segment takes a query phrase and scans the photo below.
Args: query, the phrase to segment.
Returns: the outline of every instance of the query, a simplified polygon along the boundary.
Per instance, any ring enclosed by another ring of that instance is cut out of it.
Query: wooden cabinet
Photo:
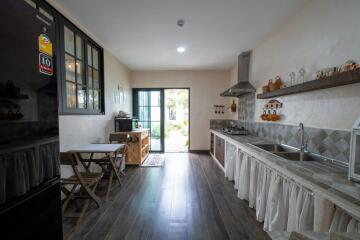
[[[147,129],[139,129],[134,131],[126,132],[115,132],[111,134],[126,134],[129,136],[130,140],[129,144],[128,155],[126,159],[126,164],[129,165],[141,165],[146,158],[148,157],[149,153],[149,130]]]
[[[141,165],[143,162],[147,157],[149,153],[149,130],[147,129],[140,129],[142,130],[138,130],[129,132],[130,137],[131,141],[129,145],[128,157],[126,163],[126,164],[131,165]]]
[[[215,156],[216,158],[222,166],[224,166],[225,156],[225,140],[217,136],[215,138],[216,145],[215,150]]]

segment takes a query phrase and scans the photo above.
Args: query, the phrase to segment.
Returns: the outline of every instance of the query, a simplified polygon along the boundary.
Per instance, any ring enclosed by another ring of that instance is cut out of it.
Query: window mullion
[[[75,71],[74,73],[75,75],[75,92],[76,106],[77,110],[79,107],[78,90],[78,81],[77,77],[78,79],[77,73],[78,69],[77,62],[77,50],[76,37],[76,33],[75,31],[73,36],[74,40],[74,55],[75,63],[74,61],[75,69],[74,67]]]

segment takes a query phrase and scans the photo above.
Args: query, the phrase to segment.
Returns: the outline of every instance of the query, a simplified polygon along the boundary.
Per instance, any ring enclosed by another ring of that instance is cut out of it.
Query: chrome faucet
[[[303,153],[306,151],[307,151],[307,144],[305,142],[305,134],[304,127],[303,123],[300,123],[299,126],[299,130],[301,139],[300,152]]]

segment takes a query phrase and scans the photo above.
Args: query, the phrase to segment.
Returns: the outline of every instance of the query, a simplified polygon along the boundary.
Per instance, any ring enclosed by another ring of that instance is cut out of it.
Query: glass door
[[[164,120],[164,107],[163,109],[164,101],[164,91],[161,89],[133,89],[133,96],[134,104],[133,108],[134,116],[138,118],[139,124],[143,128],[148,128],[150,131],[150,151],[155,152],[164,152]]]

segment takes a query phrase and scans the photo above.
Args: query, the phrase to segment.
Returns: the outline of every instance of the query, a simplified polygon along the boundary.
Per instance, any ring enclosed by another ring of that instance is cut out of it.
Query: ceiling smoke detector
[[[179,19],[177,22],[177,26],[180,28],[182,28],[184,26],[185,22],[185,20],[183,19]]]

